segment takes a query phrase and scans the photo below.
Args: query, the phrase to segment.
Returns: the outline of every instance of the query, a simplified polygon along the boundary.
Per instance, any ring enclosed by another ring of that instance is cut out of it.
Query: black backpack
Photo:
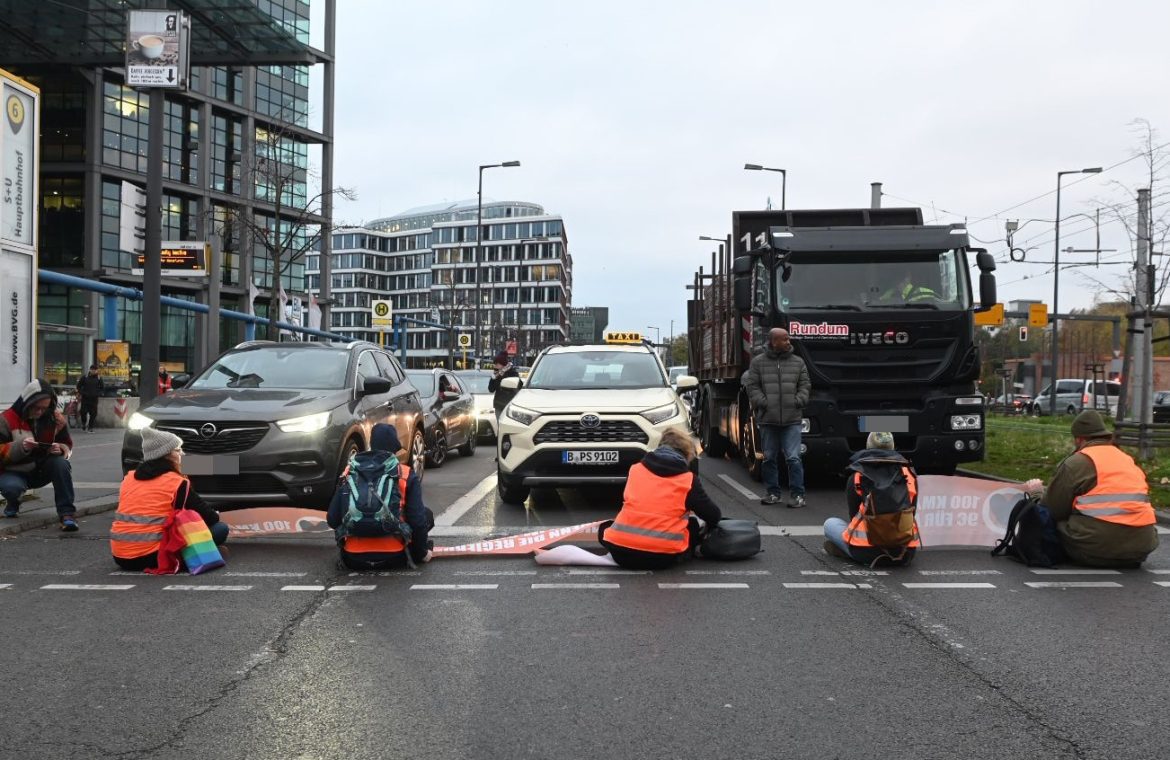
[[[890,559],[902,560],[909,545],[915,538],[916,499],[911,495],[909,475],[916,479],[913,469],[905,459],[899,456],[886,458],[865,458],[851,464],[849,468],[860,474],[864,502],[862,518],[869,544],[885,552]]]
[[[1048,509],[1035,498],[1024,496],[1012,508],[1004,536],[991,551],[992,556],[1005,555],[1030,567],[1052,567],[1064,559],[1064,552]]]
[[[348,508],[335,534],[339,545],[343,547],[345,536],[373,537],[392,536],[399,538],[405,546],[410,542],[412,530],[402,517],[402,495],[399,485],[401,470],[396,458],[391,468],[387,468],[380,462],[374,465],[366,465],[358,462],[356,457],[350,459],[347,476],[340,487],[348,490]]]

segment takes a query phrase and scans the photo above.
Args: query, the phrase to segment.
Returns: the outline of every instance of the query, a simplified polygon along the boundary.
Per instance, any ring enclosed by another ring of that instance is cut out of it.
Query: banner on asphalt
[[[951,546],[981,546],[992,547],[1004,534],[1012,507],[1024,495],[1019,485],[967,477],[922,475],[918,480],[917,520],[924,549]]]

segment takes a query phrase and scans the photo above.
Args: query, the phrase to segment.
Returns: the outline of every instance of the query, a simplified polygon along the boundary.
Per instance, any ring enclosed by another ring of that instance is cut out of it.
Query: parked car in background
[[[1076,379],[1058,379],[1056,386],[1056,410],[1058,414],[1074,415],[1085,409],[1096,409],[1112,417],[1116,414],[1121,385],[1118,381],[1107,381],[1096,383],[1092,380]],[[1049,392],[1051,385],[1044,387],[1032,402],[1032,410],[1035,415],[1049,415],[1051,402]]]
[[[130,416],[122,447],[123,473],[142,463],[141,430],[147,426],[173,433],[183,439],[183,468],[198,493],[221,510],[267,505],[288,505],[325,509],[334,494],[339,475],[354,453],[367,449],[372,425],[382,422],[394,425],[414,470],[422,477],[425,460],[423,415],[417,390],[407,380],[398,362],[386,351],[371,343],[280,343],[252,340],[229,350],[193,379],[181,373],[172,377],[174,390],[158,397]]]
[[[473,395],[450,370],[443,369],[409,370],[405,373],[409,381],[418,389],[423,412],[427,457],[427,463],[436,469],[444,464],[452,448],[456,448],[462,456],[473,456],[477,443],[477,425]]]
[[[1002,394],[988,400],[989,410],[1009,414],[1026,414],[1030,413],[1033,400],[1031,395],[1023,393],[1016,393],[1012,394]]]
[[[1170,423],[1170,390],[1161,390],[1154,393],[1152,406],[1153,408],[1153,422],[1158,423]]]
[[[488,390],[488,385],[494,373],[488,370],[461,370],[454,373],[461,383],[469,389],[473,397],[477,422],[477,433],[481,442],[494,441],[497,433],[497,421],[494,408],[494,393]]]

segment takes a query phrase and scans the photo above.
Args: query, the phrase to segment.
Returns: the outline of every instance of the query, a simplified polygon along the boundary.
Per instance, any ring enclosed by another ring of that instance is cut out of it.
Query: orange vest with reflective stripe
[[[861,472],[854,472],[854,488],[861,499],[860,508],[842,534],[843,540],[851,546],[862,548],[874,548],[867,538],[864,521],[865,509],[865,496],[861,482]],[[916,479],[912,471],[903,465],[902,470],[906,479],[911,503],[916,504],[917,494]],[[915,519],[913,539],[905,547],[915,549],[920,548],[921,544],[920,536],[917,524]]]
[[[1074,498],[1072,507],[1080,514],[1107,522],[1134,527],[1153,525],[1157,521],[1150,500],[1145,474],[1130,456],[1115,446],[1102,445],[1085,447],[1079,451],[1093,462],[1097,476],[1097,485],[1086,493]]]
[[[120,488],[118,504],[111,530],[111,549],[113,556],[124,559],[133,559],[157,552],[163,538],[163,526],[174,511],[174,500],[179,487],[187,479],[176,472],[168,472],[149,480],[137,480],[132,470],[125,476]]]
[[[344,551],[351,554],[368,553],[394,553],[403,552],[407,546],[396,536],[346,536],[344,540]],[[410,471],[408,466],[400,464],[400,477],[398,483],[400,494],[400,519],[405,521],[406,487]]]
[[[677,554],[685,552],[689,546],[689,541],[686,499],[692,485],[694,475],[689,472],[663,478],[652,473],[641,462],[631,466],[624,492],[623,506],[612,524],[605,530],[604,537],[607,542],[633,550],[664,554]]]

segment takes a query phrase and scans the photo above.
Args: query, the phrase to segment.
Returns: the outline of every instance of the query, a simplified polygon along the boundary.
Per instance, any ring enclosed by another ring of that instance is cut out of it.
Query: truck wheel
[[[704,403],[702,407],[699,433],[700,441],[706,456],[717,458],[723,458],[729,450],[729,443],[711,424],[708,404]]]
[[[762,461],[757,456],[752,419],[748,418],[741,424],[740,437],[740,453],[743,464],[749,475],[754,480],[759,482],[762,478]]]

